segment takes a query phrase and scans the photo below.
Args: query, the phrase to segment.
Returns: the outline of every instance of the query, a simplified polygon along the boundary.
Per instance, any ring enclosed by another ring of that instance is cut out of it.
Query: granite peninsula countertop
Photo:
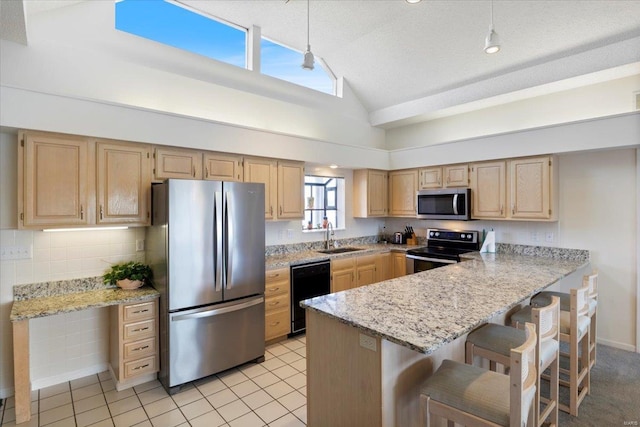
[[[342,258],[354,256],[367,255],[392,251],[401,252],[405,252],[411,249],[425,246],[424,244],[418,245],[409,245],[373,243],[357,244],[350,244],[340,245],[361,249],[357,251],[335,254],[324,254],[317,251],[320,249],[306,249],[293,252],[267,255],[265,259],[266,266],[266,270],[270,270],[312,262]]]
[[[463,255],[463,262],[362,287],[305,300],[300,303],[302,307],[336,319],[341,322],[355,327],[368,334],[379,337],[422,353],[429,354],[494,317],[507,311],[541,290],[589,264],[589,251],[554,248],[550,249],[532,250],[516,245],[508,245],[499,249],[499,253],[491,254],[470,253]]]
[[[10,315],[10,321],[15,322],[35,318],[83,310],[96,307],[103,307],[125,303],[149,301],[159,297],[159,292],[149,285],[133,290],[123,290],[115,286],[103,284],[101,276],[96,278],[77,279],[55,282],[47,282],[14,286],[14,300]]]

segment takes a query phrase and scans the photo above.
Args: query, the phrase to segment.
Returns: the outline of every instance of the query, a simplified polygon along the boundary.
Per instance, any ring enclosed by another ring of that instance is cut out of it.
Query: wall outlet
[[[291,240],[292,238],[293,240],[293,229],[287,229],[287,239]]]
[[[0,249],[0,260],[4,261],[7,260],[11,260],[32,259],[32,245],[26,246],[5,246]]]
[[[360,333],[359,336],[359,340],[360,346],[369,350],[376,352],[377,350],[376,338]]]
[[[139,239],[137,240],[136,241],[136,251],[140,252],[145,250],[145,240],[143,239]]]
[[[534,242],[538,242],[539,240],[539,233],[536,231],[534,231],[530,233],[530,240]]]
[[[549,243],[553,243],[554,241],[554,233],[552,232],[547,232],[545,235],[545,241]]]

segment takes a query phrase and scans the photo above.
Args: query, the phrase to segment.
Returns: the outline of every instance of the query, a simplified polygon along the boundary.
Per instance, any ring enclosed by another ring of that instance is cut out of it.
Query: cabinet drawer
[[[283,268],[279,269],[271,270],[266,271],[265,276],[265,281],[267,285],[283,281],[288,281],[290,272],[289,268]]]
[[[156,306],[155,301],[151,301],[143,303],[136,304],[132,304],[124,306],[123,311],[123,321],[128,322],[137,321],[145,319],[155,318],[156,312],[155,308]]]
[[[268,340],[285,335],[290,333],[291,322],[289,314],[289,310],[281,310],[266,314],[265,321],[265,339]]]
[[[288,294],[267,298],[265,301],[265,312],[269,313],[273,311],[286,308],[287,310],[289,307],[289,294]]]
[[[124,378],[130,378],[138,375],[156,372],[157,371],[156,362],[156,356],[151,356],[149,357],[124,363]]]
[[[156,352],[156,338],[152,338],[125,343],[123,346],[123,354],[124,360],[138,359],[145,356],[154,355]]]
[[[349,257],[331,260],[331,270],[334,271],[345,269],[351,269],[355,268],[356,264],[356,258],[355,256],[351,256]]]
[[[123,336],[123,340],[136,340],[149,337],[154,337],[156,333],[155,326],[155,319],[147,320],[124,325]]]
[[[265,297],[267,298],[279,295],[286,294],[288,295],[290,290],[290,285],[288,280],[286,281],[281,281],[276,283],[266,284],[265,289]]]

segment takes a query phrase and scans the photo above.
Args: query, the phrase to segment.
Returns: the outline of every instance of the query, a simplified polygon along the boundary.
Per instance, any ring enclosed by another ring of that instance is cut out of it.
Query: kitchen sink
[[[351,247],[339,247],[341,248],[337,248],[322,250],[318,250],[317,252],[325,254],[337,254],[350,252],[359,251],[363,249]]]

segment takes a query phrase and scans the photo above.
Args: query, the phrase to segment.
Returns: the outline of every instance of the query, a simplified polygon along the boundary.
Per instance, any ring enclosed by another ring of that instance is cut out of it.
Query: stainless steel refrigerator
[[[170,179],[152,187],[152,225],[146,231],[147,261],[152,267],[155,287],[160,293],[160,381],[169,392],[176,392],[182,384],[217,373],[252,360],[264,360],[265,340],[265,254],[264,184]]]

